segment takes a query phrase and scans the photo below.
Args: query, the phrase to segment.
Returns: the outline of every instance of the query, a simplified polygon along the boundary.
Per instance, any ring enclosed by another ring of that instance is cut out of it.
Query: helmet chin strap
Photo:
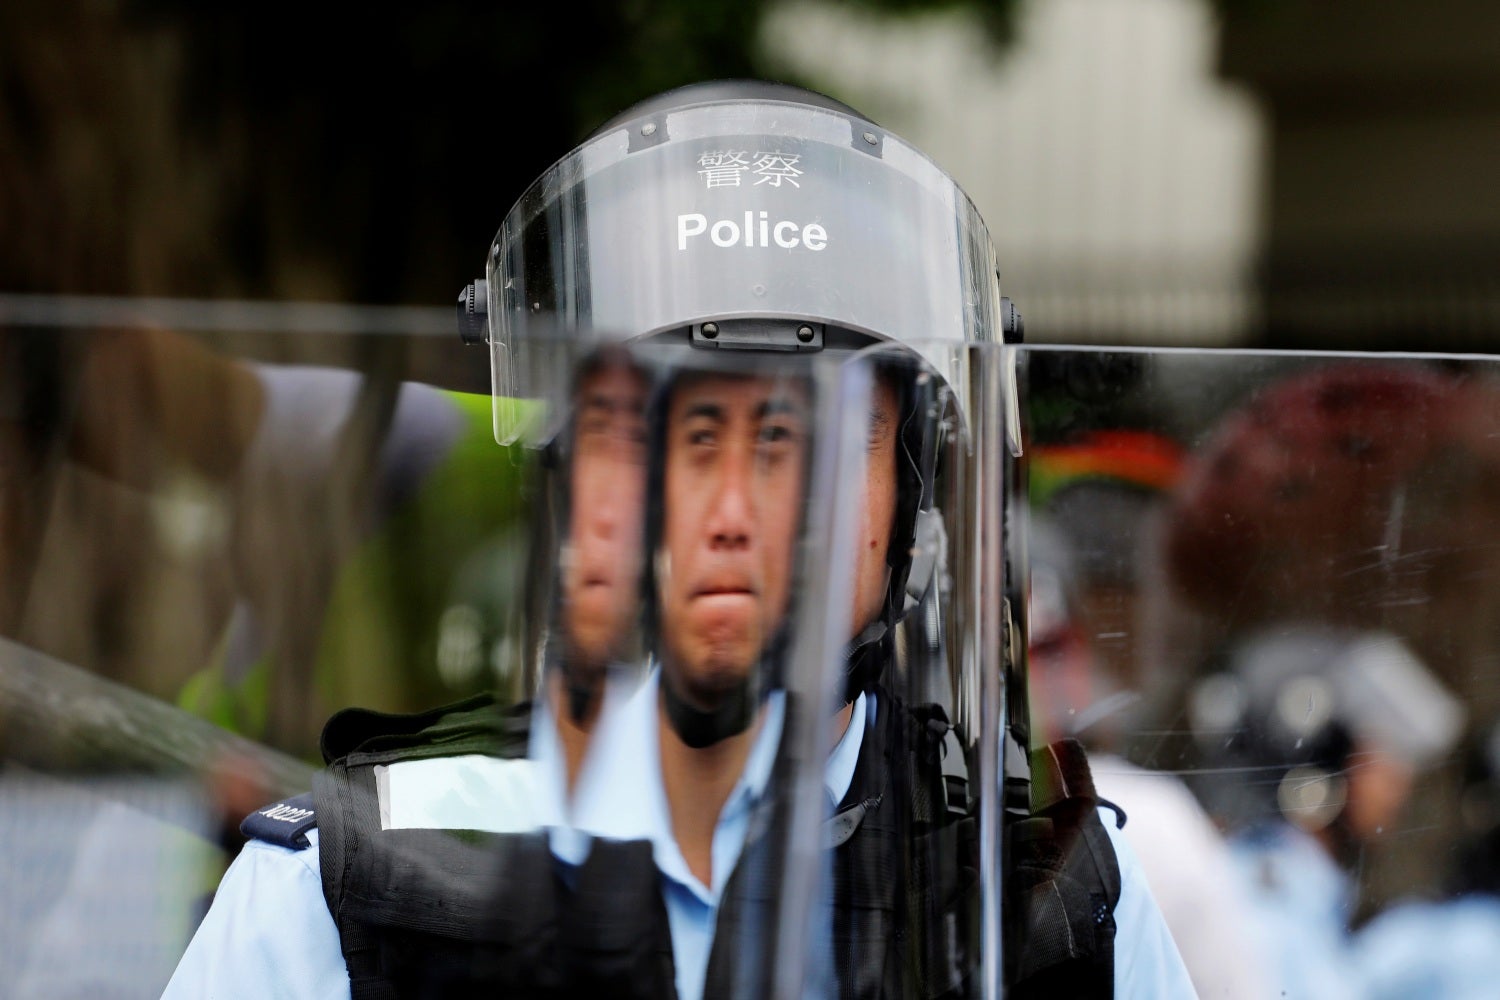
[[[550,644],[545,654],[544,676],[557,678],[569,720],[581,727],[602,699],[605,671],[601,670],[591,679],[588,671],[581,669],[571,653],[565,650],[553,648]]]
[[[739,683],[714,709],[706,711],[689,704],[678,695],[671,683],[663,683],[661,687],[666,714],[673,729],[686,745],[694,749],[702,749],[744,732],[750,725],[756,707],[749,695],[749,682]]]
[[[787,629],[783,626],[772,639],[754,670],[725,694],[715,707],[705,710],[690,703],[678,694],[664,667],[661,686],[663,702],[669,723],[685,744],[694,749],[702,749],[746,731],[769,693],[781,686],[783,662],[789,640]],[[753,678],[758,671],[762,682],[755,685]]]
[[[685,744],[694,749],[704,748],[746,731],[768,694],[782,685],[784,659],[789,642],[788,630],[784,628],[777,633],[758,666],[763,681],[756,696],[752,696],[752,679],[748,677],[736,685],[710,710],[701,709],[685,700],[677,691],[664,669],[661,687],[666,714],[671,726]],[[873,621],[844,648],[844,686],[839,706],[841,710],[874,685],[894,655],[895,635],[883,616]]]
[[[575,684],[571,678],[565,678],[565,685],[569,715],[574,725],[582,725],[600,701],[602,684],[586,685]]]
[[[702,749],[747,730],[764,698],[779,685],[780,667],[788,640],[783,629],[774,642],[767,658],[770,668],[767,676],[777,678],[779,682],[762,685],[759,698],[751,698],[749,678],[735,686],[713,709],[705,710],[690,704],[677,693],[672,683],[664,678],[661,686],[666,715],[674,731],[691,748]],[[873,685],[892,658],[894,634],[883,619],[877,619],[852,640],[845,649],[845,686],[840,708],[847,706]]]
[[[894,633],[883,618],[877,618],[845,647],[845,685],[842,697],[841,707],[850,704],[873,685],[878,680],[886,665],[894,659]]]

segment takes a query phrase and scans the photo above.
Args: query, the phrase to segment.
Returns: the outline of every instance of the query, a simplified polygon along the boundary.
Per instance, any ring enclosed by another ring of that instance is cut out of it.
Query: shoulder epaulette
[[[298,795],[264,807],[248,815],[240,825],[241,833],[250,838],[295,850],[309,847],[309,841],[305,833],[317,825],[313,796],[311,792]]]

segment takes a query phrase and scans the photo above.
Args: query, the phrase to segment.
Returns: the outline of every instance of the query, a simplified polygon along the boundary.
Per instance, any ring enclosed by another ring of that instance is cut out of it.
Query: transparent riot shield
[[[683,344],[576,338],[552,330],[528,355],[550,357],[546,393],[524,404],[537,410],[525,454],[539,456],[529,598],[536,703],[526,711],[471,704],[421,719],[421,731],[390,732],[389,721],[360,713],[336,717],[323,743],[334,764],[315,781],[320,859],[347,956],[351,980],[417,996],[494,990],[506,995],[797,996],[830,992],[833,925],[815,904],[829,855],[818,846],[835,804],[853,782],[866,732],[834,684],[851,654],[849,589],[860,510],[836,494],[858,480],[870,427],[870,383],[847,385],[839,356],[696,349]],[[885,562],[871,565],[882,598]]]
[[[1500,620],[1500,358],[1056,349],[1022,350],[1019,382],[1027,474],[1030,626],[1027,645],[1033,745],[1074,737],[1087,746],[1096,791],[1128,817],[1122,828],[1199,991],[1211,996],[1449,996],[1494,980],[1493,936],[1500,910],[1495,871],[1496,622]],[[1121,913],[1113,942],[1118,956],[1135,934]]]
[[[3,964],[11,996],[67,996],[106,981],[129,995],[159,995],[191,936],[223,866],[244,844],[241,821],[252,815],[301,837],[312,804],[277,800],[309,791],[323,725],[337,709],[357,705],[395,714],[426,710],[491,689],[502,707],[527,698],[534,685],[524,609],[541,450],[495,446],[485,359],[452,342],[450,314],[267,305],[6,298],[0,305],[0,736],[5,821],[0,826]],[[289,912],[314,912],[315,899],[286,903]]]

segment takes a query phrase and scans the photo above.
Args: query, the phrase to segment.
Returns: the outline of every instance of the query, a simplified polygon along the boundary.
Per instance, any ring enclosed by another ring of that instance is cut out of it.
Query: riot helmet
[[[1431,766],[1458,741],[1464,711],[1401,639],[1389,633],[1332,627],[1316,623],[1280,623],[1244,637],[1225,652],[1224,669],[1211,673],[1196,685],[1189,700],[1189,717],[1194,734],[1213,768],[1230,768],[1245,779],[1236,783],[1215,782],[1209,808],[1233,826],[1252,826],[1279,817],[1307,831],[1330,831],[1335,847],[1352,845],[1369,834],[1350,820],[1350,775],[1371,763],[1369,755],[1382,755],[1409,775]]]
[[[613,118],[541,176],[513,206],[491,246],[484,279],[467,286],[458,304],[467,339],[489,343],[498,439],[554,435],[515,400],[548,395],[557,372],[537,332],[558,324],[601,331],[639,343],[685,345],[707,353],[850,354],[879,343],[906,346],[882,356],[879,379],[899,398],[896,508],[886,553],[890,576],[879,613],[858,625],[864,640],[851,648],[847,701],[870,683],[877,659],[860,648],[890,649],[893,628],[937,576],[916,539],[944,534],[931,509],[935,455],[932,412],[936,393],[954,393],[959,410],[967,406],[968,378],[953,366],[952,347],[1019,336],[1019,317],[999,294],[993,249],[978,211],[952,180],[920,152],[846,105],[808,90],[755,80],[694,84],[647,100]]]

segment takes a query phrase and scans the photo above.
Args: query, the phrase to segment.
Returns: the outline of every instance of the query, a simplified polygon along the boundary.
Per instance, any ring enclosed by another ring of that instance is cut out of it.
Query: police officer
[[[650,893],[669,932],[668,977],[650,930],[625,949],[646,953],[634,983],[711,994],[757,980],[750,961],[772,927],[764,894],[735,871],[767,873],[772,905],[806,891],[784,877],[794,866],[756,866],[765,832],[796,812],[796,733],[822,735],[817,766],[832,814],[830,892],[808,922],[814,989],[856,996],[993,992],[1000,962],[1000,720],[982,709],[998,682],[998,598],[983,608],[978,583],[995,580],[998,532],[979,530],[982,491],[943,452],[998,450],[999,440],[976,433],[999,411],[995,359],[1006,312],[983,222],[953,182],[924,157],[855,111],[819,95],[764,83],[706,84],[659,96],[623,114],[539,179],[506,219],[492,251],[486,281],[471,286],[468,308],[486,313],[496,383],[496,426],[503,440],[520,435],[509,399],[548,394],[545,324],[558,318],[700,356],[832,356],[871,347],[883,356],[863,383],[852,425],[866,443],[857,479],[814,492],[811,482],[840,482],[821,474],[820,449],[845,438],[836,406],[810,414],[838,392],[823,374],[703,371],[703,362],[665,365],[653,408],[648,624],[658,667],[628,704],[603,715],[570,803],[542,809],[519,805],[484,829],[519,834],[547,825],[582,835],[557,837],[559,941],[587,922],[567,924],[603,844],[650,843]],[[372,825],[351,824],[339,793],[365,781],[353,756],[320,786],[318,824],[283,845],[252,845],[231,872],[172,985],[186,994],[304,978],[338,994],[343,957],[366,947],[386,960],[406,947],[385,930],[447,904],[400,885],[409,909],[370,907],[341,880],[393,840],[388,800]],[[1059,917],[1028,901],[1062,898],[1063,876],[1079,872],[1040,861],[1059,851],[1022,852],[1026,891],[1006,891],[1024,931],[1010,934],[1004,971],[1026,987],[1083,982],[1122,995],[1191,995],[1191,987],[1129,849],[1084,797],[1033,795],[1033,804],[1054,812],[1029,823],[1031,845],[1065,834],[1063,855],[1090,854],[1089,870]],[[844,621],[839,657],[806,656],[817,621]],[[409,742],[381,768],[446,759]],[[842,525],[827,546],[820,503],[838,503]],[[840,680],[827,714],[817,691],[833,661]],[[832,565],[807,556],[837,550],[849,561]],[[463,931],[421,920],[423,935]]]
[[[1264,949],[1272,985],[1289,996],[1364,996],[1349,930],[1357,899],[1353,878],[1364,849],[1395,823],[1419,772],[1436,763],[1458,738],[1463,710],[1400,639],[1390,634],[1302,622],[1281,622],[1243,636],[1228,653],[1226,670],[1200,681],[1191,698],[1190,717],[1214,773],[1240,776],[1238,782],[1220,778],[1206,789],[1210,806],[1233,832],[1230,842],[1250,905],[1252,941]]]
[[[1500,974],[1500,957],[1493,945],[1500,937],[1500,729],[1491,723],[1467,748],[1462,806],[1463,839],[1452,860],[1446,887],[1454,894],[1442,900],[1409,899],[1382,912],[1356,933],[1355,950],[1368,996],[1380,1000],[1402,1000],[1438,996],[1458,1000],[1490,996]]]

